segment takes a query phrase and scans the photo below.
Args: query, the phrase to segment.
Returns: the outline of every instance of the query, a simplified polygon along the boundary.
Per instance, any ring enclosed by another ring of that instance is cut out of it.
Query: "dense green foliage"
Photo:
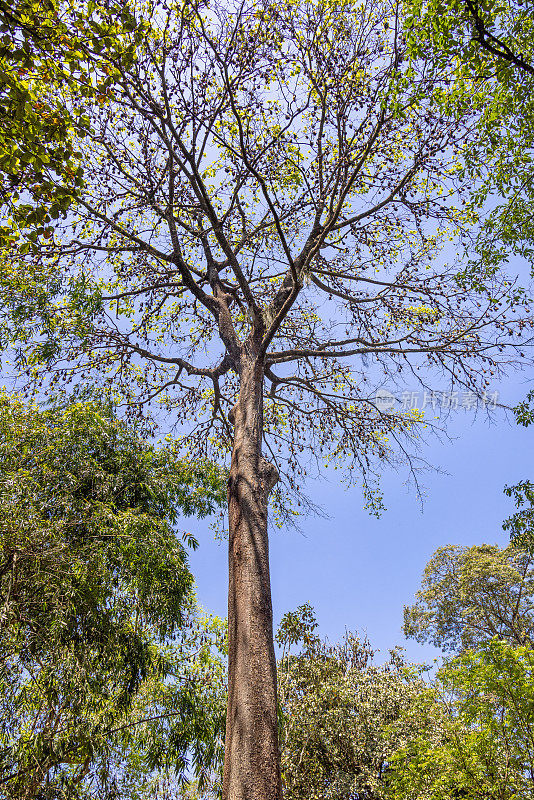
[[[479,89],[478,97],[481,113],[478,123],[478,135],[466,154],[466,165],[478,185],[474,186],[473,199],[482,210],[483,224],[476,238],[468,242],[472,255],[469,272],[475,277],[491,271],[514,255],[523,256],[534,270],[534,232],[531,209],[534,201],[534,184],[532,179],[534,115],[534,9],[531,3],[517,1],[479,3],[474,0],[410,0],[407,4],[411,14],[410,50],[415,57],[426,49],[445,62],[455,64],[456,77],[451,86],[451,97],[461,96],[466,84],[474,80]],[[528,480],[507,488],[507,493],[514,498],[519,509],[505,524],[514,542],[532,548],[532,485]],[[532,421],[532,406],[526,401],[516,409],[518,422],[525,425]]]
[[[405,633],[421,642],[428,642],[457,654],[443,665],[426,693],[411,713],[424,721],[423,732],[397,751],[393,757],[390,788],[393,800],[454,800],[461,797],[494,800],[513,800],[534,796],[534,741],[532,736],[534,699],[534,574],[532,550],[515,544],[504,549],[488,545],[469,547],[449,546],[438,549],[428,564],[414,606],[405,609]],[[520,512],[508,523],[519,539],[530,526],[519,524]],[[513,489],[523,498],[521,486]]]
[[[428,641],[445,650],[459,651],[477,647],[496,636],[514,646],[532,645],[534,638],[534,610],[532,601],[534,592],[534,565],[532,553],[511,545],[502,551],[498,546],[480,545],[468,547],[450,545],[438,549],[425,569],[421,590],[417,594],[417,603],[405,609],[404,633],[422,643]]]
[[[52,220],[51,207],[53,199],[58,211],[70,203],[69,195],[51,183],[50,177],[60,175],[70,179],[73,189],[80,185],[81,169],[74,154],[70,128],[70,116],[58,96],[58,84],[61,77],[65,77],[59,52],[69,52],[62,44],[62,39],[66,40],[65,31],[60,24],[58,4],[52,0],[37,3],[30,0],[19,0],[12,4],[0,3],[0,28],[2,35],[0,50],[0,145],[1,197],[2,207],[12,224],[2,226],[2,237],[7,244],[14,243],[19,237],[21,225],[47,235],[46,226]]]
[[[534,795],[534,741],[532,737],[534,698],[534,667],[532,602],[534,595],[532,556],[514,545],[502,550],[495,546],[483,545],[471,548],[450,546],[439,549],[427,566],[416,605],[406,611],[406,632],[420,641],[430,641],[444,649],[460,652],[442,665],[434,678],[424,680],[424,670],[405,664],[397,652],[381,666],[375,666],[370,645],[349,634],[341,644],[331,646],[318,638],[313,610],[307,605],[284,616],[277,638],[285,650],[278,668],[282,719],[282,761],[286,796],[292,798],[335,798],[339,800],[460,800],[526,800]],[[290,651],[295,644],[300,648],[295,656]]]
[[[525,800],[534,796],[534,740],[532,736],[534,697],[534,650],[489,634],[497,625],[502,607],[483,598],[488,631],[481,631],[478,644],[444,663],[434,678],[424,680],[424,670],[405,664],[397,652],[379,667],[373,663],[373,653],[368,643],[348,633],[342,643],[333,646],[321,641],[314,631],[316,624],[312,608],[306,605],[284,616],[277,637],[284,650],[279,669],[285,796],[292,799],[327,798],[338,800],[450,800]],[[499,581],[510,558],[486,548],[486,582]],[[460,564],[464,574],[473,568],[472,580],[481,582],[480,554],[468,553]],[[464,641],[473,641],[473,614],[458,618],[458,631],[465,627]],[[532,601],[533,585],[524,585],[525,605]],[[300,647],[295,656],[289,652],[294,644]]]
[[[1,722],[0,726],[1,790],[9,798],[93,796],[91,790],[113,794],[112,751],[118,747],[110,731],[128,731],[140,718],[157,715],[162,703],[165,715],[181,725],[172,738],[172,726],[162,724],[170,738],[156,743],[137,756],[148,769],[163,758],[182,768],[186,752],[212,725],[198,703],[199,692],[186,665],[194,659],[176,645],[188,619],[194,620],[193,580],[187,565],[186,551],[173,530],[181,513],[204,515],[214,510],[224,497],[223,475],[208,463],[191,466],[177,459],[173,446],[155,448],[93,401],[45,411],[3,394],[0,400],[0,643]],[[175,676],[172,686],[164,679]]]
[[[392,800],[456,800],[461,797],[476,800],[525,800],[534,796],[534,743],[533,734],[534,680],[534,651],[529,647],[516,647],[495,638],[484,643],[476,650],[468,650],[445,665],[439,672],[425,699],[413,708],[410,719],[426,723],[423,732],[394,754],[390,779],[390,791]]]
[[[125,3],[64,0],[0,0],[0,207],[4,217],[0,226],[0,244],[9,248],[16,244],[25,252],[34,252],[53,235],[55,220],[65,215],[84,183],[80,143],[90,132],[92,120],[81,111],[82,99],[92,97],[99,103],[106,103],[112,93],[112,80],[105,70],[99,72],[104,53],[129,63],[143,32]]]
[[[320,640],[314,632],[316,624],[312,610],[308,605],[284,616],[277,637],[285,652],[279,664],[279,690],[282,715],[282,766],[285,797],[291,800],[376,800],[387,797],[387,783],[392,755],[416,736],[421,729],[421,723],[408,713],[426,687],[418,669],[405,663],[398,652],[392,651],[389,660],[379,666],[373,662],[374,654],[368,641],[349,633],[340,644],[331,645]],[[290,649],[293,644],[301,645],[298,653],[290,654]]]
[[[476,135],[465,155],[467,167],[473,177],[474,201],[483,211],[483,225],[475,241],[468,242],[474,246],[473,266],[479,275],[518,253],[534,266],[534,230],[530,210],[534,197],[532,171],[534,120],[534,11],[532,3],[519,0],[491,0],[482,4],[473,0],[407,0],[409,27],[409,49],[415,59],[425,52],[443,63],[452,65],[455,73],[450,86],[450,102],[462,102],[467,90],[480,112]]]

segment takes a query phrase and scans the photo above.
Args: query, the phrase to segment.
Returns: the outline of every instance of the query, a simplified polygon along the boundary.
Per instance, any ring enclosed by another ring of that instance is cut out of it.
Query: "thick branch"
[[[475,40],[481,45],[481,47],[493,55],[507,61],[530,75],[534,75],[534,66],[525,60],[522,54],[517,54],[512,51],[508,45],[489,31],[485,25],[478,11],[478,2],[471,0],[465,0],[465,5],[473,21],[476,32]]]

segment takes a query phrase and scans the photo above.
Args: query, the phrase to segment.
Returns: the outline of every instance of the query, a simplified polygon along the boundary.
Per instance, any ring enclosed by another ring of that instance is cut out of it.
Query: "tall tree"
[[[209,715],[201,708],[199,683],[195,682],[191,643],[186,635],[183,654],[177,646],[185,626],[194,618],[192,580],[184,547],[173,529],[180,513],[206,515],[224,498],[224,477],[211,464],[190,465],[178,459],[172,447],[154,448],[114,417],[110,410],[91,402],[44,410],[3,394],[0,398],[0,725],[0,796],[25,800],[36,797],[75,797],[92,777],[101,792],[113,797],[110,772],[107,768],[125,735],[144,725],[146,752],[137,755],[143,764],[164,759],[157,746],[156,723],[170,734],[178,726],[173,740],[165,742],[169,763],[181,764],[190,745],[202,749],[202,742],[211,736]]]
[[[52,383],[100,376],[135,410],[150,402],[171,411],[191,453],[231,455],[228,495],[229,545],[229,682],[224,785],[224,800],[270,800],[281,795],[267,521],[269,497],[285,502],[281,486],[296,491],[306,470],[300,456],[304,450],[313,466],[333,459],[372,494],[375,461],[393,460],[419,430],[421,414],[384,409],[374,401],[377,387],[395,388],[406,374],[424,388],[467,392],[472,401],[483,397],[491,378],[515,357],[514,335],[533,323],[521,307],[522,297],[503,273],[462,274],[436,257],[442,244],[476,220],[461,198],[468,188],[460,155],[475,132],[477,86],[450,87],[452,68],[425,58],[408,61],[402,12],[391,0],[365,4],[320,0],[307,3],[159,4],[138,7],[148,29],[142,42],[132,33],[132,46],[102,51],[93,79],[105,86],[99,95],[72,99],[92,127],[78,145],[83,154],[85,187],[76,197],[76,211],[57,224],[53,238],[40,244],[39,255],[3,261],[5,338],[19,338],[17,361],[34,378],[42,368]]]
[[[404,610],[404,633],[422,643],[427,641],[447,651],[460,651],[478,646],[494,637],[505,640],[513,646],[532,646],[534,639],[534,569],[532,553],[515,546],[502,549],[496,546],[482,545],[467,547],[450,545],[438,549],[426,566],[421,589],[417,594],[417,602]]]

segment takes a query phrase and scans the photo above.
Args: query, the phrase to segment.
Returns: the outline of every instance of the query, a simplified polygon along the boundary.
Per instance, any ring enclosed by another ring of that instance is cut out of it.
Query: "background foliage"
[[[200,692],[189,667],[197,622],[184,652],[177,646],[186,625],[195,621],[193,584],[184,547],[174,532],[181,513],[207,515],[224,499],[224,476],[209,463],[187,464],[177,458],[173,446],[155,447],[142,440],[135,430],[118,421],[110,409],[91,402],[44,410],[4,394],[0,399],[0,675],[2,689],[0,733],[3,791],[11,798],[84,796],[94,782],[112,798],[115,784],[107,765],[118,745],[110,732],[130,731],[144,715],[154,717],[163,703],[164,716],[180,722],[167,727],[168,740],[164,737],[138,756],[150,768],[164,759],[182,768],[188,749],[199,738],[208,736],[208,716],[199,703]],[[166,681],[171,675],[176,679],[172,687]]]

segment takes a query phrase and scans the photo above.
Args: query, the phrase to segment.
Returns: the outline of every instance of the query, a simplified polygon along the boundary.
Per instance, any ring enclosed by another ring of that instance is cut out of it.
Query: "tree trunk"
[[[277,720],[276,663],[274,649],[268,546],[267,517],[268,496],[278,477],[275,469],[262,457],[263,395],[263,369],[259,360],[249,356],[240,373],[240,394],[233,412],[234,440],[228,491],[229,512],[228,697],[223,788],[223,800],[282,800]]]

